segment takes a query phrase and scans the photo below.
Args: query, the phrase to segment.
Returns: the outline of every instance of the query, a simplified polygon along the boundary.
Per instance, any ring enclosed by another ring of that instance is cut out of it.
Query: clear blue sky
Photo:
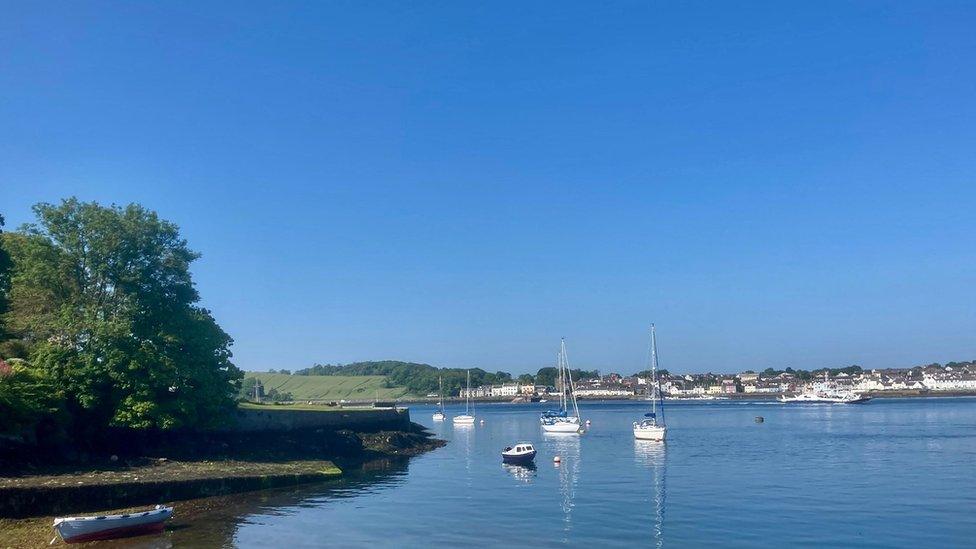
[[[318,362],[395,359],[523,372],[551,363],[561,335],[567,337],[572,365],[628,373],[643,368],[648,323],[658,323],[662,366],[677,371],[733,371],[752,367],[893,366],[976,358],[976,9],[972,2],[692,3],[604,3],[320,2],[253,5],[205,3],[7,3],[0,19],[0,209],[12,227],[30,219],[29,205],[72,195],[105,203],[140,202],[180,225],[191,246],[204,255],[193,268],[204,302],[235,340],[236,362],[244,369],[299,368]]]

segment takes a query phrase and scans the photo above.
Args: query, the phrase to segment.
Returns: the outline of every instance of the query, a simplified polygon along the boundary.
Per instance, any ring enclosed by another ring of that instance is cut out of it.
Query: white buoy
[[[558,465],[561,461],[560,455],[559,457],[558,455],[553,458],[553,462]]]
[[[588,426],[591,425],[591,421],[590,420],[586,420],[585,424]]]
[[[480,424],[483,424],[481,425],[485,424],[485,420],[481,419],[483,420],[480,420]]]

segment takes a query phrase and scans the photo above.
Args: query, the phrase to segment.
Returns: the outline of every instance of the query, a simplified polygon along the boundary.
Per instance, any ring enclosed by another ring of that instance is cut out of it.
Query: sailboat
[[[470,410],[470,369],[467,372],[467,378],[465,396],[465,412],[464,414],[453,417],[453,423],[457,425],[473,425],[475,422],[475,416]]]
[[[433,413],[432,417],[433,421],[444,421],[446,417],[444,412],[443,401],[443,386],[442,379],[443,378],[439,377],[439,390],[438,397],[439,395],[438,409]]]
[[[665,441],[666,429],[664,418],[663,396],[660,386],[660,382],[657,376],[657,358],[655,326],[651,324],[651,386],[652,408],[651,412],[645,414],[643,418],[633,423],[634,438],[642,440]],[[658,404],[660,400],[660,419],[658,415]]]
[[[558,433],[575,434],[583,432],[578,406],[568,361],[565,343],[563,338],[557,360],[557,381],[560,391],[560,407],[558,411],[548,411],[542,414],[540,420],[543,430],[548,433]],[[572,410],[568,409],[571,402]]]

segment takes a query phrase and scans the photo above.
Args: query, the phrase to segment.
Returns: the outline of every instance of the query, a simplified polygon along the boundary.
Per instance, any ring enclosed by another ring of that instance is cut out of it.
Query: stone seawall
[[[405,408],[391,408],[336,410],[290,410],[285,406],[268,406],[267,409],[251,408],[242,408],[237,411],[236,422],[222,430],[238,432],[292,431],[299,430],[322,429],[334,430],[345,429],[360,432],[373,432],[387,430],[409,430],[410,424],[409,410]]]

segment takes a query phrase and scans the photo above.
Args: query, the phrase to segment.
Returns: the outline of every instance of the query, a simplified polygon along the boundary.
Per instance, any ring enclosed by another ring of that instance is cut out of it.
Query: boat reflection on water
[[[635,439],[635,458],[638,463],[651,470],[653,486],[652,503],[653,516],[652,531],[654,546],[659,548],[663,546],[664,540],[664,519],[666,508],[666,446],[662,441],[640,440]]]
[[[537,474],[537,467],[534,463],[522,464],[518,465],[514,464],[502,463],[502,468],[510,474],[517,480],[530,484]]]
[[[458,444],[463,450],[463,454],[469,467],[471,460],[473,451],[475,431],[476,428],[474,424],[453,424],[453,428],[452,443]]]
[[[576,434],[544,433],[543,444],[546,450],[544,454],[548,456],[560,456],[560,463],[554,463],[554,467],[558,468],[562,512],[564,516],[564,543],[569,542],[571,538],[572,526],[572,512],[575,506],[574,500],[580,472],[581,462],[580,443],[581,437]]]
[[[97,546],[100,549],[171,549],[175,546],[165,533],[161,535],[134,537],[102,541],[87,545]]]

